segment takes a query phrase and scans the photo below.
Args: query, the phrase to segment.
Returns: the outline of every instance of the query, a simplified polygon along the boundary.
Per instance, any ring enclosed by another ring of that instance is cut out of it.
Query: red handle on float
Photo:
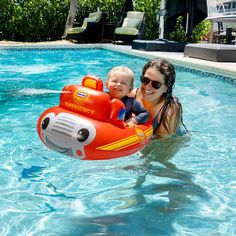
[[[83,86],[94,89],[99,91],[103,91],[103,84],[102,80],[98,77],[92,75],[89,75],[85,76],[82,80],[82,86]]]

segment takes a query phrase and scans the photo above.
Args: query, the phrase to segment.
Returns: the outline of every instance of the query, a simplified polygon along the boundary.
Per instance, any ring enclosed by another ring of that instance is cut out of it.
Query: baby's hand
[[[135,127],[138,123],[134,118],[131,118],[129,119],[125,122],[127,126],[131,127]]]

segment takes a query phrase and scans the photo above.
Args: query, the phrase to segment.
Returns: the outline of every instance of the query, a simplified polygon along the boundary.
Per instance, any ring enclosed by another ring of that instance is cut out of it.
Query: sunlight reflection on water
[[[141,151],[129,157],[103,161],[82,161],[64,156],[47,149],[39,140],[36,130],[36,124],[39,116],[45,109],[58,104],[61,89],[68,83],[80,83],[85,74],[96,74],[105,81],[108,71],[114,66],[123,64],[133,69],[137,79],[146,60],[104,50],[56,51],[26,51],[9,51],[9,61],[6,51],[4,57],[9,65],[0,67],[0,103],[1,107],[0,118],[1,123],[0,142],[0,174],[1,178],[0,189],[0,215],[0,235],[141,235],[155,236],[160,235],[235,235],[235,172],[236,161],[235,157],[236,129],[234,123],[236,112],[235,86],[224,81],[183,71],[177,71],[177,80],[175,92],[182,102],[184,111],[184,121],[191,133],[167,139],[153,141]],[[28,57],[32,58],[26,62],[19,60],[16,66],[18,56]],[[16,79],[11,75],[17,71]],[[136,87],[140,82],[136,81]]]

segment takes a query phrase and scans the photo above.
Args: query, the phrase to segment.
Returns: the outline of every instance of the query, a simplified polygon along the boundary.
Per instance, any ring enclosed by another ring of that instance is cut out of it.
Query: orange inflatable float
[[[116,99],[111,100],[109,94],[103,92],[103,84],[100,78],[93,76],[85,76],[82,81],[82,85],[68,85],[63,88],[60,98],[60,104],[45,111],[40,117],[37,124],[38,133],[40,138],[45,145],[51,149],[64,154],[87,160],[97,160],[108,159],[131,155],[145,146],[150,140],[153,132],[151,124],[141,124],[134,127],[127,127],[124,122],[124,118],[125,112],[124,105],[120,100]]]

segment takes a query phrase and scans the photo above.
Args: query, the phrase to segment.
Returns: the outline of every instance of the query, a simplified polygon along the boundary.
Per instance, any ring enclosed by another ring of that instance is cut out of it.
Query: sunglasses
[[[140,80],[142,84],[143,83],[145,85],[149,84],[151,82],[152,87],[155,89],[160,89],[158,88],[162,87],[163,84],[158,81],[153,81],[149,79],[149,78],[144,76],[140,76]]]

